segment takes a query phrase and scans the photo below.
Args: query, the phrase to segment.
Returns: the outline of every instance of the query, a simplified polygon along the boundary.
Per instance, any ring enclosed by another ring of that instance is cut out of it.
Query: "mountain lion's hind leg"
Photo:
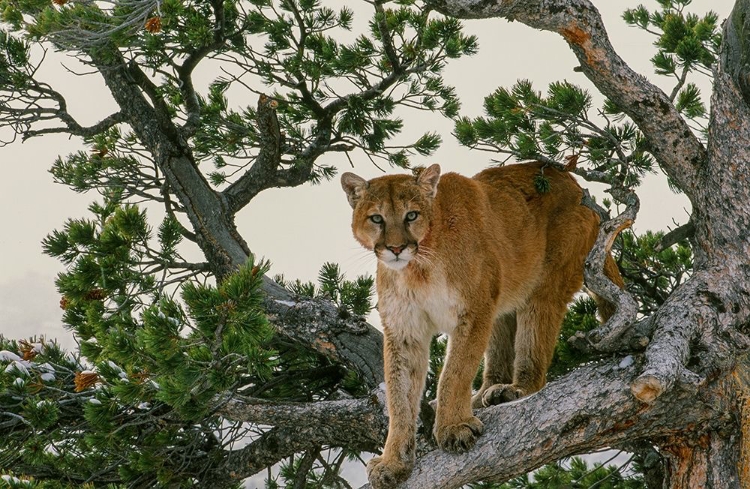
[[[566,309],[567,300],[556,299],[546,286],[543,290],[537,290],[526,304],[517,311],[517,330],[515,340],[515,358],[512,384],[497,384],[487,388],[483,394],[482,400],[484,407],[518,399],[537,391],[545,385],[547,370],[551,362],[560,328]]]
[[[516,313],[511,313],[500,316],[495,320],[487,348],[484,355],[484,365],[482,386],[472,399],[472,405],[474,409],[485,407],[483,397],[486,390],[497,384],[510,384],[513,380],[513,367],[515,355]]]

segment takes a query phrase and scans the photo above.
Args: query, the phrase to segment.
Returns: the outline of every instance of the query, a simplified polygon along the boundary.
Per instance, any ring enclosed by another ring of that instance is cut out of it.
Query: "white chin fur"
[[[401,270],[407,266],[409,262],[408,260],[401,259],[395,260],[395,259],[390,261],[382,260],[380,261],[386,266],[394,270]]]
[[[403,270],[414,257],[411,251],[407,249],[408,250],[404,250],[398,257],[389,250],[384,250],[379,257],[381,262],[386,266],[394,270]]]

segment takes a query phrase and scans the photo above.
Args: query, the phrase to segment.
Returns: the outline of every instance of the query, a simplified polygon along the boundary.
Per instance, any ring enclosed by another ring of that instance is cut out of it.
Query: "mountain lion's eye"
[[[419,214],[419,213],[415,211],[411,211],[406,214],[405,219],[406,222],[411,222],[416,220]]]
[[[383,223],[383,217],[380,215],[375,214],[375,215],[370,216],[369,219],[374,223],[379,224]]]

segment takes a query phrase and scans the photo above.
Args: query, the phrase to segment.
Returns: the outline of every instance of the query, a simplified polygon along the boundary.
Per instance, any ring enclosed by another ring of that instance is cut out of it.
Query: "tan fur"
[[[597,236],[599,217],[581,203],[582,190],[569,174],[549,168],[543,170],[551,185],[550,193],[540,194],[532,182],[541,169],[538,162],[487,169],[470,179],[451,172],[441,177],[439,165],[433,165],[416,177],[405,175],[384,176],[368,182],[351,173],[342,174],[342,185],[353,208],[352,230],[356,239],[378,256],[377,280],[378,306],[384,329],[385,372],[390,429],[382,457],[376,457],[367,465],[370,481],[374,488],[391,487],[408,476],[414,463],[415,427],[428,364],[430,339],[439,332],[449,334],[448,351],[438,388],[434,434],[439,447],[456,453],[470,449],[484,428],[471,409],[519,398],[542,389],[567,304],[583,284],[583,263]],[[471,384],[484,354],[485,364],[483,384],[472,400]],[[616,264],[609,258],[605,271],[621,285]],[[612,314],[611,306],[603,314]]]

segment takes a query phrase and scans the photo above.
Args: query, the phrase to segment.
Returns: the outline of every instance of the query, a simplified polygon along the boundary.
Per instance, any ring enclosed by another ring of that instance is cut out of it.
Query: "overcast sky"
[[[61,227],[67,217],[90,217],[85,207],[99,195],[78,195],[62,185],[54,184],[48,170],[56,157],[81,149],[81,141],[57,135],[38,138],[0,148],[0,162],[3,176],[0,180],[0,206],[3,218],[3,232],[0,238],[0,334],[17,339],[39,334],[59,338],[64,345],[73,346],[72,338],[61,326],[59,299],[53,281],[63,267],[55,260],[42,254],[40,242],[51,230]],[[375,263],[370,254],[363,252],[352,238],[349,225],[350,210],[337,179],[320,185],[266,190],[238,215],[237,226],[256,255],[269,259],[273,263],[272,273],[283,273],[289,278],[314,279],[322,263],[328,261],[340,263],[350,277],[363,273],[374,273]],[[480,116],[483,98],[499,86],[510,86],[518,79],[531,79],[538,90],[544,91],[549,82],[565,79],[593,89],[583,75],[573,71],[577,62],[564,40],[556,34],[536,31],[521,24],[494,19],[465,22],[467,32],[479,36],[480,50],[478,55],[452,62],[446,70],[445,80],[456,87],[462,102],[462,115]],[[72,76],[65,68],[76,67],[75,61],[60,55],[49,55],[39,75],[66,95],[71,113],[83,124],[90,124],[113,111],[114,105],[98,75]],[[649,59],[654,54],[653,37],[639,30],[627,27],[620,17],[623,9],[643,3],[652,9],[657,2],[595,0],[617,52],[635,69],[663,87],[671,88],[671,82],[653,74]],[[414,164],[440,163],[444,171],[455,171],[468,175],[474,174],[491,163],[489,153],[469,151],[457,145],[450,134],[453,124],[437,115],[414,112],[404,113],[406,133],[414,139],[425,131],[437,131],[444,137],[444,144],[433,157],[413,159]],[[636,225],[639,230],[668,228],[673,220],[683,224],[688,217],[687,200],[670,193],[662,175],[648,178],[641,189],[642,209]],[[724,19],[734,3],[729,0],[696,0],[690,10],[700,13],[712,8]],[[354,171],[367,179],[382,174],[360,155],[353,170],[345,163],[341,171]],[[327,1],[333,7],[352,3]],[[253,97],[241,103],[255,105]]]

